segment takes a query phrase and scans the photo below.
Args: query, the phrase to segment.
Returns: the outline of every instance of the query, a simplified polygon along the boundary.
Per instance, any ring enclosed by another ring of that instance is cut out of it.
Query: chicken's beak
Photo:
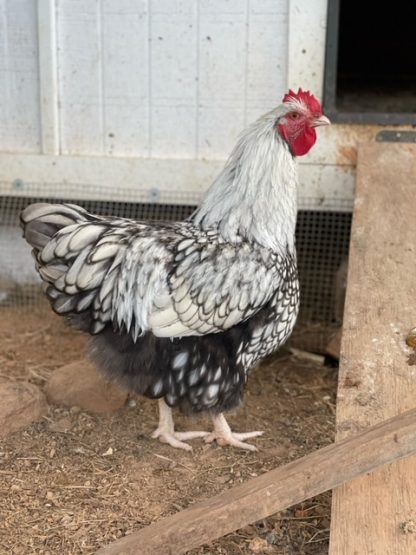
[[[326,116],[322,115],[319,117],[314,119],[312,123],[312,127],[315,127],[329,125],[332,123],[330,121]]]

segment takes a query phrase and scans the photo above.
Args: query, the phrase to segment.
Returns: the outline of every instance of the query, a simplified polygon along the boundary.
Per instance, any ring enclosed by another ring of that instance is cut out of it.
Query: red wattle
[[[307,154],[312,147],[315,143],[317,139],[317,136],[314,128],[306,127],[304,132],[298,135],[293,141],[290,145],[295,156],[301,156]]]
[[[289,145],[293,155],[297,156],[301,156],[306,154],[310,150],[317,140],[317,136],[314,128],[309,127],[305,127],[302,132],[298,133],[294,136],[291,135],[290,132],[285,125],[279,125],[278,129],[281,136]]]

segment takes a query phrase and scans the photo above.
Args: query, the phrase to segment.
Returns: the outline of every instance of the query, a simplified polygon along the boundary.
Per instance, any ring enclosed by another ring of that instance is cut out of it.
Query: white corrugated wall
[[[37,25],[36,1],[32,0],[0,0],[0,150],[8,152],[40,152],[40,112]]]
[[[104,201],[120,201],[194,205],[218,173],[243,126],[279,103],[288,86],[309,88],[320,97],[322,89],[327,0],[0,0],[0,303],[2,279],[27,282],[26,271],[33,272],[33,264],[24,262],[26,245],[20,240],[20,229],[11,225],[28,197]],[[340,152],[350,152],[348,141],[341,149],[337,143],[342,134],[330,129],[321,129],[318,143],[311,153],[300,160],[300,188],[301,206],[317,210],[334,209],[334,199],[351,199],[353,188],[353,161],[340,157]],[[339,203],[340,211],[350,205]]]
[[[78,199],[91,198],[193,202],[215,177],[243,127],[279,102],[288,85],[306,87],[321,95],[324,57],[326,0],[0,0],[0,195],[54,196]],[[336,144],[338,135],[322,129],[320,140],[310,155],[301,160],[301,195],[320,199],[320,208],[332,197],[352,198],[353,175],[351,164],[341,167]],[[175,200],[175,191],[183,194]]]
[[[195,159],[225,158],[243,125],[276,104],[286,87],[288,2],[284,0],[58,0],[46,3],[55,7],[56,90],[57,114],[57,153],[67,155],[92,155]],[[21,153],[42,153],[42,117],[40,102],[39,38],[36,0],[0,0],[1,24],[0,151]],[[52,27],[41,27],[41,34],[50,32]]]

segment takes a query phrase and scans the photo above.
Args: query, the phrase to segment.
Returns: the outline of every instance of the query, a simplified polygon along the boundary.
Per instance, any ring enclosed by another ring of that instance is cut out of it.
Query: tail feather
[[[61,229],[69,225],[88,221],[92,218],[87,211],[77,205],[68,204],[34,203],[25,208],[20,215],[20,219],[24,237],[34,250],[36,254],[43,249],[54,235]]]
[[[37,269],[43,282],[43,289],[53,308],[58,314],[67,314],[76,319],[76,314],[87,311],[79,327],[88,328],[95,334],[105,328],[105,323],[95,320],[92,313],[93,305],[102,283],[106,281],[107,272],[119,247],[119,235],[111,236],[112,225],[107,219],[92,215],[78,205],[37,203],[28,206],[21,214],[20,219],[24,237],[32,247]],[[88,257],[93,249],[100,254],[92,261]],[[100,249],[100,243],[104,238],[103,245]],[[109,231],[110,236],[105,237]]]
[[[166,242],[175,236],[170,228],[165,229],[126,219],[95,216],[76,206],[43,203],[29,206],[20,214],[24,237],[32,246],[38,272],[44,284],[44,291],[54,312],[67,316],[75,326],[94,335],[109,327],[130,332],[135,340],[142,331],[149,329],[148,316],[153,309],[154,297],[161,299],[161,291],[166,292],[167,301],[162,302],[161,309],[171,305],[167,282],[168,267],[173,261],[173,255],[166,246]],[[177,318],[172,309],[168,309],[169,318]],[[182,323],[180,329],[188,331]]]
[[[86,210],[79,206],[71,204],[56,204],[41,202],[31,204],[24,209],[21,214],[21,218],[25,223],[51,215],[58,215],[56,214],[66,215],[72,218],[74,222],[81,216],[88,213]]]
[[[24,237],[31,246],[37,251],[42,250],[47,244],[50,239],[57,231],[56,227],[39,225],[35,227],[30,224],[28,224],[24,231]]]

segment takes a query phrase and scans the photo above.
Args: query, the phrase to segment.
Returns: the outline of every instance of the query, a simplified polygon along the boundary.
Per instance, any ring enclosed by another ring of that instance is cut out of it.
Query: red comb
[[[283,97],[283,102],[287,102],[291,100],[295,100],[303,102],[309,109],[313,113],[317,113],[322,114],[322,108],[320,103],[316,97],[312,93],[308,91],[303,91],[300,87],[297,93],[291,90]]]

